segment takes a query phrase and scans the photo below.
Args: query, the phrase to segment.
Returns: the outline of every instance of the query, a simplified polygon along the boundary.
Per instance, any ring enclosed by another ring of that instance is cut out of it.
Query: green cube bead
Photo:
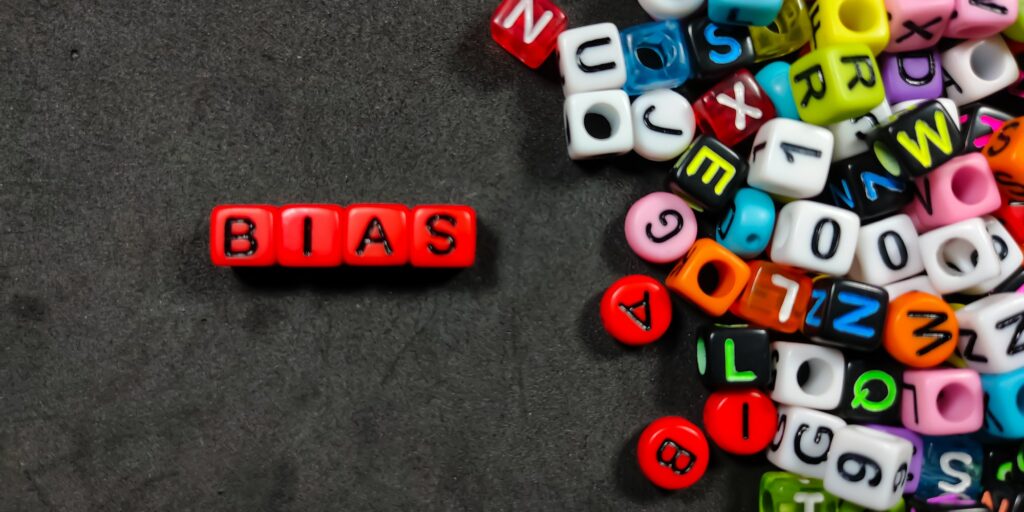
[[[769,25],[765,27],[748,27],[753,44],[755,55],[755,60],[759,62],[785,56],[798,50],[810,41],[812,30],[805,0],[784,0],[781,8],[775,20]]]
[[[760,494],[759,507],[760,512],[803,512],[810,510],[817,512],[838,512],[838,499],[825,491],[821,480],[809,479],[785,472],[767,472],[762,477],[760,487]],[[813,508],[807,508],[809,504],[813,504]]]
[[[816,125],[825,126],[866,114],[886,98],[881,75],[872,51],[863,43],[851,43],[824,47],[811,52],[794,62],[790,70],[790,80],[799,115],[803,121]]]

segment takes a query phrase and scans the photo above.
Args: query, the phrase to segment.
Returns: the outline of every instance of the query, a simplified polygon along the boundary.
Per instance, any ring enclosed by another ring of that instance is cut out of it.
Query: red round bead
[[[671,322],[672,312],[671,300],[667,290],[663,284],[652,278],[641,275],[631,275],[618,280],[609,287],[604,294],[601,303],[601,315],[604,326],[608,333],[617,340],[628,345],[644,345],[655,341],[664,335]]]
[[[705,427],[709,436],[717,446],[729,453],[741,455],[749,455],[757,453],[768,447],[775,433],[777,421],[777,410],[775,405],[765,393],[755,389],[736,389],[718,391],[710,395],[705,405],[703,414]]]
[[[644,475],[657,486],[667,490],[676,490],[690,487],[704,475],[709,461],[709,446],[704,434],[697,426],[684,418],[668,416],[656,420],[646,427],[640,436],[637,451],[638,462]]]

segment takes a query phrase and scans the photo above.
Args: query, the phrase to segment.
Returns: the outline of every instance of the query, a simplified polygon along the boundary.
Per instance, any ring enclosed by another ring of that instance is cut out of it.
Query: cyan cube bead
[[[987,433],[996,437],[1008,439],[1017,439],[1024,438],[1024,400],[1020,400],[1024,395],[1024,368],[1008,373],[982,375],[981,380],[986,399],[985,424],[984,428]]]
[[[717,23],[737,25],[758,26],[766,26],[772,23],[779,12],[782,5],[782,0],[708,0],[708,16]]]
[[[916,496],[927,499],[944,494],[961,494],[977,499],[982,491],[982,473],[984,453],[981,444],[967,436],[943,436],[941,437],[924,437],[925,451],[921,477]]]
[[[692,73],[692,62],[684,41],[679,22],[675,19],[632,26],[621,31],[621,42],[625,55],[627,79],[624,88],[628,95],[635,96],[654,89],[678,87],[688,80]]]
[[[752,188],[742,188],[736,194],[729,210],[724,214],[715,231],[716,241],[735,254],[743,258],[752,259],[764,251],[772,237],[776,215],[774,202],[766,192]]]
[[[799,120],[799,114],[793,94],[792,85],[789,76],[790,64],[783,61],[777,61],[765,66],[755,75],[755,79],[775,106],[777,117]]]

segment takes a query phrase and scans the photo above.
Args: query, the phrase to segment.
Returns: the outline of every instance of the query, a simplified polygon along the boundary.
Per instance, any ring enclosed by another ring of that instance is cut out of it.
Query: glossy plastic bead
[[[986,486],[996,482],[1024,483],[1024,444],[1018,441],[1008,442],[1009,443],[987,444],[985,448],[982,481]]]
[[[985,431],[992,436],[1009,439],[1019,439],[1024,438],[1024,405],[1018,398],[1024,394],[1024,369],[1019,369],[1013,372],[995,375],[982,375],[981,380],[986,399]]]
[[[919,238],[923,263],[927,274],[935,289],[944,295],[959,292],[980,284],[997,276],[999,272],[999,257],[982,220],[974,218],[939,228],[924,234]]]
[[[277,260],[277,235],[278,209],[272,206],[262,205],[222,205],[214,208],[210,216],[210,253],[212,264],[219,266],[273,266]]]
[[[811,40],[812,50],[837,45],[857,43],[868,45],[874,55],[881,53],[889,43],[889,25],[885,3],[881,0],[818,0],[811,7],[809,13],[813,32]]]
[[[731,206],[722,217],[715,230],[715,240],[736,255],[746,259],[755,258],[764,251],[771,239],[774,228],[776,213],[774,203],[769,194],[753,188],[742,188],[735,195]]]
[[[625,54],[626,74],[625,92],[634,96],[653,89],[678,87],[690,78],[692,71],[692,63],[685,46],[679,22],[675,19],[632,26],[621,31],[622,46]]]
[[[775,342],[771,344],[772,352],[774,382],[771,392],[771,398],[779,403],[822,410],[832,410],[839,406],[842,397],[845,366],[844,356],[839,350],[810,344],[787,342]],[[805,372],[806,378],[802,378]]]
[[[884,290],[878,287],[846,279],[824,278],[815,280],[803,325],[803,332],[817,342],[822,344],[855,351],[873,351],[881,345],[888,303],[888,295]]]
[[[804,478],[794,474],[785,472],[766,472],[761,476],[760,489],[760,512],[799,512],[803,511],[820,512],[836,512],[837,502],[835,497],[824,491],[821,480]]]
[[[765,1],[749,0],[708,0],[708,15],[711,20],[717,23],[730,25],[767,26],[771,24],[779,13],[782,5],[782,0],[769,0]]]
[[[911,443],[913,450],[907,473],[906,483],[904,487],[904,494],[914,494],[919,486],[922,468],[923,468],[924,446],[923,438],[917,434],[905,428],[881,425],[869,425],[869,427],[904,439]]]
[[[954,0],[956,17],[952,17],[944,32],[944,36],[948,38],[965,39],[979,39],[993,36],[1009,27],[1016,21],[1018,14],[1018,0]]]
[[[915,199],[905,210],[914,222],[919,231],[925,231],[994,212],[999,208],[1001,201],[998,186],[986,160],[980,153],[969,153],[952,159],[928,174],[915,179]]]
[[[343,260],[343,248],[345,237],[345,224],[344,209],[334,205],[287,205],[280,208],[277,225],[277,263],[282,266],[295,267],[329,267],[341,265]]]
[[[897,298],[908,293],[916,291],[937,296],[941,296],[934,288],[927,276],[921,275],[886,285],[882,287],[889,293],[890,303]]]
[[[625,221],[625,236],[628,244],[636,254],[645,260],[654,263],[670,263],[681,259],[695,242],[697,234],[697,222],[692,210],[686,202],[676,195],[665,192],[654,192],[643,197],[633,204],[627,213]]]
[[[916,494],[920,497],[930,498],[944,494],[961,495],[971,497],[979,496],[981,489],[981,476],[984,453],[980,444],[967,436],[925,437],[924,461],[920,484]]]
[[[833,132],[835,139],[835,145],[833,153],[833,160],[837,161],[851,158],[868,152],[870,148],[867,143],[867,137],[880,125],[886,123],[892,114],[891,105],[885,99],[867,113],[831,124],[827,127]]]
[[[1004,196],[1011,201],[1018,202],[1024,202],[1024,131],[1020,130],[1024,118],[1016,118],[1006,123],[994,133],[982,152],[989,164]]]
[[[962,144],[959,123],[938,101],[933,100],[918,105],[914,108],[892,118],[890,122],[878,128],[869,135],[868,141],[880,163],[895,176],[919,177],[954,158]]]
[[[748,165],[748,185],[782,197],[799,199],[813,197],[821,193],[828,178],[834,139],[833,134],[824,128],[789,119],[773,119],[762,125],[755,138]]]
[[[895,215],[874,223],[862,226],[859,232],[855,260],[850,272],[850,277],[869,284],[881,286],[919,275],[924,269],[919,247],[919,237],[911,219],[905,215]]]
[[[749,264],[750,278],[743,292],[730,309],[733,314],[754,324],[780,332],[789,333],[796,332],[801,326],[812,287],[811,280],[801,270],[763,261],[754,261]]]
[[[560,73],[564,80],[563,91],[566,96],[578,93],[621,88],[626,82],[626,64],[618,28],[613,23],[601,23],[563,31],[558,37],[557,44]]]
[[[713,137],[701,135],[696,138],[675,163],[669,177],[670,189],[683,196],[699,209],[715,212],[723,210],[729,206],[738,190],[745,186],[748,170],[746,162],[742,159],[727,146]]]
[[[686,18],[691,14],[700,9],[705,0],[638,0],[639,5],[647,12],[650,17],[657,20],[662,20]]]
[[[769,338],[767,330],[743,327],[714,326],[704,329],[697,341],[697,361],[698,371],[708,387],[713,389],[730,388],[753,388],[764,387],[769,384],[771,368],[770,359]]]
[[[410,231],[410,264],[415,267],[438,268],[465,268],[473,265],[476,258],[477,236],[477,222],[475,210],[469,206],[451,205],[420,205],[412,208]]]
[[[406,206],[394,204],[355,204],[346,208],[347,226],[344,260],[347,265],[358,266],[392,266],[408,264],[410,260],[409,210]]]
[[[909,100],[893,104],[892,106],[894,117],[914,109],[930,101],[937,101],[946,111],[952,119],[959,119],[959,110],[955,102],[948,98],[941,97],[934,100]]]
[[[783,0],[780,10],[774,21],[765,27],[750,27],[749,31],[752,39],[755,53],[755,58],[758,62],[773,59],[794,53],[810,41],[811,33],[811,25],[805,0]]]
[[[904,372],[902,407],[903,424],[907,428],[921,434],[940,436],[973,433],[981,428],[984,413],[983,396],[979,375],[975,371],[966,369],[931,369],[929,370],[908,370]]]
[[[622,90],[608,90],[573,94],[566,97],[564,106],[566,138],[570,159],[578,160],[623,154],[633,149],[634,137],[630,103],[627,95]],[[585,120],[588,115],[602,117],[610,130],[607,134],[586,126]]]
[[[787,406],[778,406],[779,418],[774,439],[769,447],[767,455],[768,460],[777,467],[801,476],[820,479],[825,477],[827,468],[826,462],[832,442],[837,432],[846,426],[845,421],[831,414],[801,407]]]
[[[845,275],[851,267],[855,252],[860,221],[856,214],[849,211],[819,203],[801,200],[792,202],[784,206],[779,212],[774,236],[770,251],[772,262],[796,266],[812,271],[833,275]]]
[[[1012,202],[1003,204],[993,215],[1000,220],[1001,224],[1011,236],[1015,244],[1020,244],[1024,243],[1024,203],[1019,203],[1014,200]]]
[[[783,61],[777,61],[765,66],[755,75],[755,79],[764,93],[772,103],[778,117],[790,119],[799,120],[799,114],[797,110],[792,90],[792,85],[789,79],[790,64]]]
[[[559,34],[564,31],[568,23],[565,14],[549,0],[503,0],[493,14],[490,26],[492,38],[507,51],[529,67],[536,69],[545,61],[555,48]]]
[[[998,293],[971,303],[956,312],[960,330],[960,339],[958,345],[958,351],[969,367],[981,373],[994,374],[1010,372],[1024,367],[1024,339],[1021,335],[1024,330],[1024,295],[1015,293]]]
[[[990,141],[992,134],[1013,118],[1005,112],[980,104],[963,107],[960,112],[960,123],[964,143],[962,152],[980,151]]]
[[[895,360],[914,368],[928,368],[936,366],[946,361],[955,350],[959,339],[959,326],[955,312],[949,305],[937,295],[918,291],[911,291],[894,298],[890,303],[883,342],[885,349]]]
[[[903,210],[913,200],[913,192],[910,183],[901,177],[892,175],[872,154],[864,154],[849,159],[834,163],[831,167],[828,183],[825,191],[818,200],[856,213],[864,224],[887,218]]]
[[[669,289],[692,302],[711,316],[722,316],[743,290],[750,276],[750,270],[744,261],[714,241],[705,238],[697,241],[691,248],[685,260],[680,262],[672,271],[666,279],[666,284]],[[706,265],[712,265],[718,274],[718,282],[714,290],[709,293],[703,290],[697,280],[701,271]]]
[[[885,54],[879,57],[878,61],[888,101],[894,103],[910,100],[927,99],[936,99],[943,96],[944,92],[942,69],[940,54],[935,48],[895,54]]]
[[[885,2],[889,14],[890,32],[890,41],[885,51],[892,52],[903,52],[920,50],[936,46],[939,42],[953,13],[955,0],[889,0]]]
[[[707,91],[693,106],[699,125],[704,133],[712,135],[728,146],[734,146],[757,132],[766,123],[776,116],[773,104],[760,87],[752,74],[745,70],[739,70]]]
[[[990,509],[973,499],[966,496],[950,494],[943,495],[928,499],[915,496],[907,496],[906,500],[909,512],[990,512]]]
[[[640,469],[647,478],[658,487],[668,490],[678,490],[692,486],[705,474],[709,460],[709,446],[703,432],[695,425],[684,418],[669,416],[656,420],[646,427],[640,436],[637,448],[637,456]]]
[[[826,474],[823,480],[826,491],[842,499],[876,510],[892,507],[900,501],[906,482],[908,469],[913,455],[913,445],[903,438],[864,426],[851,425],[837,431],[829,452]]]
[[[990,510],[1001,511],[1019,512],[1024,509],[1024,485],[1001,482],[997,482],[986,486],[982,491],[980,501]]]
[[[632,102],[632,116],[634,140],[634,149],[640,156],[653,161],[667,161],[678,157],[689,146],[696,134],[696,124],[693,110],[689,102],[679,94],[669,89],[658,89],[645,93]]]
[[[824,126],[868,113],[885,99],[884,88],[872,51],[865,45],[858,43],[837,45],[820,48],[805,55],[792,64],[790,71],[790,78],[799,113],[802,120],[809,123]]]
[[[994,36],[989,38],[966,41],[943,52],[942,57],[942,65],[945,72],[945,96],[955,101],[957,105],[964,105],[980,100],[1013,84],[1019,77],[1019,68],[1013,56],[1000,36]]]
[[[1007,39],[1018,43],[1024,41],[1024,9],[1020,9],[1019,5],[1016,19],[1012,23],[1012,24],[1003,30],[1002,35]]]
[[[885,424],[901,425],[901,404],[903,367],[885,358],[866,355],[861,358],[847,360],[843,397],[835,413],[849,422],[863,423],[867,422]]]
[[[728,453],[740,455],[751,455],[763,451],[771,443],[776,429],[777,411],[771,399],[761,391],[752,389],[719,390],[711,394],[705,404],[703,418],[708,437],[720,448]]]
[[[665,287],[659,282],[649,277],[641,275],[633,275],[622,278],[611,285],[603,295],[600,308],[602,322],[606,330],[613,338],[627,345],[639,346],[651,343],[662,337],[671,323],[672,315],[671,300]]]
[[[965,289],[964,293],[975,295],[981,295],[991,292],[997,287],[1009,279],[1019,270],[1024,262],[1024,255],[1007,230],[995,217],[986,216],[981,218],[985,222],[985,227],[992,239],[993,246],[1000,260],[999,269],[999,274],[995,277],[976,286]]]
[[[751,65],[754,61],[753,44],[747,27],[717,24],[706,18],[699,18],[691,21],[685,28],[685,35],[688,49],[693,53],[697,76],[707,79],[723,75],[730,71]]]

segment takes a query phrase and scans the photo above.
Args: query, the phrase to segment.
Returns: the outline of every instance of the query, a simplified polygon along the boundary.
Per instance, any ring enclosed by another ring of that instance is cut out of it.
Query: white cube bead
[[[953,47],[942,53],[942,67],[946,78],[945,95],[959,105],[964,105],[980,100],[1005,88],[1017,81],[1019,74],[1019,68],[1013,55],[1000,35],[996,35],[986,39],[968,40]]]
[[[838,406],[842,398],[845,369],[845,358],[839,350],[812,344],[789,342],[775,342],[771,344],[774,380],[770,396],[776,402],[822,410],[832,410]],[[806,372],[806,378],[802,383],[800,377],[801,371]]]
[[[634,100],[632,106],[632,112],[635,152],[646,159],[654,161],[666,161],[678,157],[690,144],[696,133],[695,115],[691,105],[683,96],[669,89],[659,89],[645,93]]]
[[[856,156],[867,152],[869,148],[865,142],[868,134],[877,127],[887,122],[892,114],[889,103],[884,100],[868,113],[861,116],[841,121],[828,126],[834,137],[833,162]]]
[[[625,84],[626,78],[625,61],[619,31],[613,23],[602,23],[566,30],[559,35],[557,45],[560,71],[564,81],[563,90],[566,96],[581,92],[621,88]]]
[[[934,287],[926,275],[921,275],[886,285],[882,287],[889,294],[890,302],[902,295],[913,291],[917,291],[942,297],[941,295]]]
[[[902,213],[861,227],[859,232],[856,253],[850,275],[853,279],[877,286],[881,286],[914,276],[922,272],[924,268],[920,253],[918,234],[910,217]]]
[[[1000,260],[999,274],[995,277],[975,286],[965,289],[964,293],[975,295],[980,295],[988,293],[1011,277],[1014,272],[1019,269],[1024,261],[1024,254],[1001,222],[991,216],[983,216],[983,220],[987,231],[992,237],[993,245]]]
[[[778,214],[770,254],[771,260],[775,262],[799,267],[807,270],[839,276],[845,275],[850,270],[856,249],[860,220],[858,216],[850,211],[812,201],[798,200],[785,205]]]
[[[565,126],[569,157],[575,160],[622,154],[630,151],[633,147],[634,139],[629,98],[623,90],[609,90],[572,94],[565,99]],[[602,138],[603,133],[596,136],[588,130],[585,120],[588,114],[598,115],[606,121],[610,128],[610,136]]]
[[[749,162],[748,185],[785,198],[808,198],[816,196],[824,189],[830,168],[834,139],[833,133],[824,128],[787,118],[776,118],[763,125],[755,137]]]
[[[805,408],[783,405],[778,408],[778,421],[775,436],[767,452],[767,459],[777,467],[801,476],[820,479],[825,476],[827,468],[827,459],[832,441],[838,431],[847,426],[845,421],[831,414]]]
[[[980,284],[997,276],[999,272],[999,259],[983,221],[978,217],[938,228],[919,236],[921,255],[925,270],[935,289],[942,295],[955,293]],[[973,256],[976,251],[977,257]]]
[[[828,457],[827,468],[823,483],[826,491],[851,503],[872,509],[888,509],[896,505],[901,499],[908,475],[914,448],[911,442],[891,434],[859,425],[850,425],[839,430],[832,441]]]
[[[649,16],[657,20],[677,19],[686,17],[698,10],[704,4],[704,0],[638,0],[639,5],[647,12]]]
[[[958,345],[958,351],[969,367],[981,373],[994,374],[1011,372],[1024,366],[1024,336],[1021,335],[1024,330],[1024,294],[1010,293],[998,293],[973,302],[956,312],[960,330]]]

